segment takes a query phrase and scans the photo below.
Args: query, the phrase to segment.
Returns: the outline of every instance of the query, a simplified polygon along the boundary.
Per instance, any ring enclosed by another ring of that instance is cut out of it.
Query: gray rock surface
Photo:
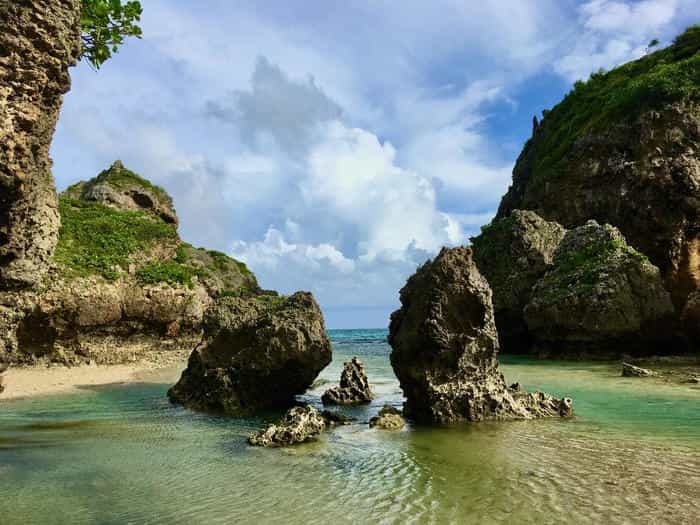
[[[305,405],[290,408],[278,423],[269,425],[266,429],[251,435],[248,439],[249,445],[265,447],[281,447],[294,445],[314,439],[327,427],[324,419],[315,408]]]
[[[622,371],[621,375],[624,377],[651,377],[657,375],[654,371],[636,366],[629,363],[624,362],[622,365]]]
[[[265,295],[247,298],[226,297],[219,300],[207,311],[204,324],[205,339],[193,352],[179,382],[168,391],[171,401],[194,409],[225,412],[234,415],[250,414],[261,408],[291,406],[296,395],[301,394],[311,385],[319,373],[331,360],[331,346],[326,333],[322,314],[312,295],[303,291],[288,297]]]
[[[528,353],[531,349],[531,339],[522,312],[530,299],[533,286],[552,266],[553,256],[566,231],[562,226],[555,222],[547,222],[532,211],[514,210],[509,216],[494,220],[491,224],[483,228],[480,235],[471,239],[474,259],[480,272],[488,281],[493,293],[493,303],[501,353]]]
[[[407,282],[400,294],[402,308],[391,315],[389,342],[392,346],[391,363],[406,398],[404,414],[420,422],[439,423],[493,419],[525,419],[543,416],[560,416],[560,401],[544,394],[526,394],[508,389],[497,362],[498,344],[490,288],[474,264],[471,249],[462,247],[449,249],[444,248],[436,258],[422,266]]]
[[[369,426],[372,428],[395,431],[393,430],[400,430],[404,427],[406,423],[400,411],[394,407],[386,404],[378,413],[378,414],[369,420]]]
[[[370,402],[374,397],[370,387],[363,363],[357,357],[353,357],[350,361],[344,363],[344,368],[341,374],[340,386],[329,389],[322,395],[322,403],[328,405],[346,405],[366,403]]]
[[[617,229],[609,225],[600,225],[594,221],[589,221],[584,225],[568,231],[554,255],[554,267],[534,287],[531,300],[524,311],[526,321],[535,342],[542,352],[560,356],[576,355],[605,357],[624,353],[641,354],[664,350],[671,339],[674,310],[669,293],[665,289],[659,270],[644,255],[630,247]]]
[[[0,290],[28,287],[38,283],[47,270],[58,239],[59,215],[49,153],[52,138],[62,103],[62,95],[70,89],[69,66],[75,64],[80,52],[80,31],[79,24],[81,4],[80,0],[24,0],[0,2],[0,113]]]

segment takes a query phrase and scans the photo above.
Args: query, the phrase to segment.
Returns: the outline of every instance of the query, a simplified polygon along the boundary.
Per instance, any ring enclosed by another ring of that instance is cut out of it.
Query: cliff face
[[[34,289],[0,293],[0,358],[20,365],[47,361],[75,364],[91,361],[108,364],[147,358],[162,360],[170,356],[177,358],[190,351],[201,339],[204,311],[220,296],[256,295],[259,291],[255,278],[243,264],[218,252],[195,248],[181,241],[176,231],[177,218],[169,195],[126,169],[119,162],[93,180],[73,186],[59,199],[62,222],[59,241],[48,274]],[[128,173],[128,185],[123,180],[124,172]],[[150,194],[150,200],[138,198]],[[99,186],[100,192],[88,191]]]
[[[62,96],[70,87],[69,66],[75,64],[80,52],[80,0],[0,0],[0,290],[26,287],[36,284],[48,268],[58,237],[59,215],[49,156],[49,149],[62,102]]]
[[[518,160],[513,173],[513,183],[501,203],[497,217],[506,217],[515,209],[533,210],[547,220],[557,221],[568,229],[579,226],[591,219],[617,227],[632,246],[643,253],[660,269],[677,309],[681,312],[689,294],[700,287],[700,26],[695,26],[679,37],[674,45],[604,74],[595,74],[587,83],[577,83],[574,90],[558,105],[544,115]]]

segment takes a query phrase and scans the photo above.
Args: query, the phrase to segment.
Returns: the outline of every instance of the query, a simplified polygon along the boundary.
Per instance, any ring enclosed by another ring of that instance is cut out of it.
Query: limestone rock
[[[531,348],[531,341],[523,315],[523,310],[529,301],[533,286],[552,266],[553,254],[567,231],[558,223],[545,221],[532,211],[514,210],[509,216],[494,220],[489,226],[483,228],[480,235],[471,239],[474,259],[480,272],[488,281],[493,293],[493,302],[501,352],[516,353],[528,353]]]
[[[25,0],[0,2],[0,100],[0,290],[29,287],[37,283],[47,270],[58,238],[59,218],[49,150],[62,102],[62,95],[70,89],[69,66],[74,65],[80,53],[80,18],[81,4],[80,0]]]
[[[324,419],[315,408],[307,405],[290,408],[278,423],[269,425],[265,430],[252,434],[248,439],[249,445],[267,447],[282,447],[302,443],[316,438],[327,427]]]
[[[132,211],[136,210],[148,212],[168,223],[178,225],[178,219],[171,198],[163,189],[156,186],[124,167],[122,161],[115,161],[110,168],[100,173],[97,177],[86,182],[80,182],[68,188],[63,195],[72,199],[97,202],[120,211]]]
[[[295,395],[303,393],[313,382],[317,375],[331,360],[331,346],[325,331],[322,313],[310,293],[298,292],[290,297],[265,295],[248,298],[225,297],[217,301],[206,313],[204,327],[205,339],[193,352],[179,382],[167,392],[172,401],[194,409],[220,411],[235,415],[248,414],[260,408],[286,406],[293,404]]]
[[[322,400],[323,404],[347,405],[354,404],[367,403],[371,401],[374,397],[371,390],[363,364],[357,357],[353,357],[349,362],[344,363],[344,368],[341,374],[340,386],[329,389],[322,396]]]
[[[378,413],[377,416],[372,417],[369,422],[369,426],[372,428],[377,428],[385,430],[400,430],[404,427],[406,423],[400,411],[394,407],[386,404]]]
[[[654,371],[636,366],[629,363],[624,362],[622,366],[622,377],[651,377],[657,375]]]
[[[328,410],[324,410],[320,413],[325,422],[327,427],[342,426],[351,424],[355,419],[351,417],[346,416],[338,412]]]
[[[538,417],[542,415],[559,416],[559,401],[552,399],[551,403],[523,403],[521,391],[516,397],[507,387],[497,364],[498,341],[496,333],[490,287],[474,265],[471,249],[462,247],[450,249],[444,248],[436,258],[422,266],[407,282],[400,294],[402,308],[391,315],[389,342],[392,346],[391,363],[406,397],[405,414],[421,422],[440,423]]]
[[[542,351],[558,355],[577,355],[607,357],[623,353],[640,354],[663,351],[671,337],[671,322],[674,310],[669,294],[664,287],[659,270],[642,254],[628,246],[619,230],[609,225],[600,225],[594,221],[589,221],[584,225],[569,231],[565,236],[554,255],[554,268],[534,286],[530,303],[524,309],[525,318],[533,338]]]

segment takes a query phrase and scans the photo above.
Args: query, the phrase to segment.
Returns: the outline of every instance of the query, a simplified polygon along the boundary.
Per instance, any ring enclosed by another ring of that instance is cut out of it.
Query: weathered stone
[[[624,362],[622,365],[622,377],[651,377],[657,375],[654,371],[636,366],[629,363]]]
[[[493,302],[501,352],[514,353],[528,353],[531,349],[531,339],[523,315],[523,310],[529,301],[534,284],[552,267],[553,254],[567,231],[559,223],[546,221],[531,211],[514,210],[509,216],[494,220],[489,226],[483,228],[480,235],[471,239],[474,259],[480,272],[488,281],[493,293]]]
[[[62,102],[62,95],[70,89],[69,66],[75,64],[80,52],[80,18],[81,2],[77,0],[32,0],[10,1],[0,1],[0,126],[0,290],[28,287],[37,283],[47,270],[58,238],[59,216],[49,154],[49,149]]]
[[[662,353],[671,347],[673,307],[669,294],[664,287],[659,270],[642,254],[627,245],[619,230],[609,225],[600,225],[593,220],[568,232],[554,254],[554,268],[534,286],[531,300],[524,310],[525,319],[540,352],[560,356],[610,357],[625,352],[638,355],[653,352]]]
[[[406,423],[400,411],[391,405],[386,405],[378,412],[377,416],[372,417],[369,422],[369,426],[372,428],[377,428],[385,430],[400,430],[404,427]]]
[[[265,295],[251,298],[238,298],[228,297],[218,300],[207,312],[204,325],[205,339],[192,353],[180,380],[168,393],[171,400],[194,409],[220,411],[235,415],[251,413],[260,408],[293,405],[295,395],[303,393],[313,382],[317,375],[331,360],[331,346],[325,331],[322,313],[310,293],[298,292],[290,297],[282,297]]]
[[[406,397],[405,414],[421,422],[446,423],[460,421],[480,421],[486,419],[526,419],[543,415],[551,407],[546,416],[560,416],[560,401],[552,399],[550,403],[521,402],[525,394],[520,391],[516,397],[507,387],[497,362],[498,344],[490,288],[473,263],[471,248],[444,248],[436,258],[422,266],[408,281],[400,293],[402,308],[392,314],[389,339],[392,348],[391,363]]]
[[[347,405],[354,404],[367,403],[371,401],[374,397],[369,384],[363,363],[357,357],[353,357],[349,362],[344,363],[344,368],[341,374],[340,386],[329,389],[322,396],[322,400],[323,404]]]
[[[153,185],[149,181],[126,169],[121,161],[115,161],[111,167],[89,181],[77,183],[66,190],[63,195],[73,199],[96,202],[120,211],[144,211],[150,213],[168,223],[178,225],[178,219],[171,198],[163,189]]]
[[[269,425],[265,430],[252,434],[248,439],[249,445],[267,447],[282,447],[302,443],[316,438],[327,427],[324,419],[315,408],[307,405],[290,408],[278,423]]]
[[[325,422],[327,427],[332,427],[337,426],[348,425],[355,421],[355,418],[349,417],[342,414],[338,412],[328,410],[324,410],[320,413]]]

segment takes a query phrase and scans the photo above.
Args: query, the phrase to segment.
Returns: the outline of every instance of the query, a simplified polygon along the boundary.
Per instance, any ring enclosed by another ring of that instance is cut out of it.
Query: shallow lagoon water
[[[246,446],[245,436],[279,415],[275,412],[244,420],[195,413],[170,405],[164,394],[177,371],[151,383],[94,389],[78,394],[0,403],[0,524],[248,523],[318,524],[340,523],[700,523],[700,387],[668,385],[653,379],[621,379],[618,366],[595,363],[563,363],[504,358],[503,370],[509,381],[575,398],[576,419],[462,425],[446,428],[411,427],[397,434],[368,429],[366,423],[340,428],[312,443],[289,449],[266,450]],[[401,391],[389,365],[386,331],[331,331],[335,358],[303,400],[317,404],[328,382],[337,382],[343,361],[357,354],[364,361],[378,397],[372,405],[343,410],[364,422],[384,404],[402,405]]]

